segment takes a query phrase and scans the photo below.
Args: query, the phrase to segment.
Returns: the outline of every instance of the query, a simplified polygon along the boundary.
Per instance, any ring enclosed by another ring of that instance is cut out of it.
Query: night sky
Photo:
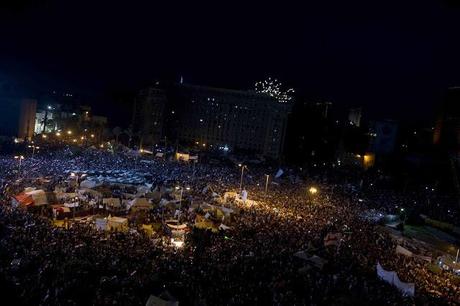
[[[307,98],[331,100],[339,107],[362,106],[369,117],[404,119],[432,119],[434,106],[440,102],[447,86],[460,85],[460,7],[454,2],[434,0],[416,1],[309,1],[301,5],[281,2],[277,5],[269,5],[266,1],[258,3],[238,3],[234,1],[187,1],[183,3],[174,1],[86,1],[33,1],[7,0],[0,3],[0,73],[44,89],[68,90],[105,98],[111,92],[134,88],[158,77],[167,76],[178,79],[182,75],[187,83],[245,89],[252,88],[255,81],[271,76],[278,78]]]

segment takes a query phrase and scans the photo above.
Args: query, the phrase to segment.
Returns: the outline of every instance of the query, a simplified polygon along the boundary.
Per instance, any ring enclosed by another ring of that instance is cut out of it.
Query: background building
[[[0,78],[0,136],[16,137],[20,139],[28,139],[32,138],[34,131],[35,115],[37,102],[33,99],[26,98],[26,94],[21,92],[19,89],[9,82],[8,82]]]
[[[139,134],[144,145],[148,145],[160,142],[165,138],[175,143],[211,149],[226,148],[236,151],[259,154],[275,159],[280,158],[284,144],[288,114],[291,108],[291,103],[281,103],[269,96],[251,91],[244,91],[180,84],[175,84],[162,88],[155,86],[142,90],[136,100],[133,124],[134,133]]]
[[[396,147],[398,132],[398,123],[394,121],[390,120],[383,120],[371,122],[369,132],[370,136],[370,146],[369,151],[379,156],[383,156],[388,155],[394,152]]]
[[[81,104],[78,98],[69,93],[59,94],[46,95],[40,98],[40,106],[35,116],[34,125],[34,130],[36,135],[43,134],[51,134],[53,137],[62,141],[68,141],[80,143],[98,143],[104,138],[103,134],[107,124],[107,118],[93,115],[91,107]]]
[[[349,112],[348,119],[350,123],[351,124],[355,126],[360,127],[361,122],[362,110],[361,108],[353,108],[349,110]]]
[[[446,150],[451,152],[453,151],[457,152],[460,148],[460,87],[452,87],[448,89],[446,98],[442,105],[437,118],[433,135],[433,140],[434,144],[439,146]]]

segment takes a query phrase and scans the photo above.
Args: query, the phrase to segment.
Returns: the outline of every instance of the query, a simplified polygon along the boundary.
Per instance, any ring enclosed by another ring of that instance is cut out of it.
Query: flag
[[[277,178],[281,177],[284,173],[284,171],[280,168],[277,172],[275,176],[275,178]]]

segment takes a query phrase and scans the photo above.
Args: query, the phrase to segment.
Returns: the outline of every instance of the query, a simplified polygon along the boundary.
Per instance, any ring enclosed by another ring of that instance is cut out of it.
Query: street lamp
[[[37,150],[41,148],[38,146],[32,145],[27,146],[30,148],[32,148],[32,160],[34,157],[35,149],[37,149]]]
[[[184,188],[180,186],[176,186],[175,188],[176,190],[180,190],[180,197],[179,201],[180,201],[179,203],[181,207],[182,198],[183,196],[183,192]],[[189,189],[190,191],[190,187],[186,187],[187,192]]]
[[[269,192],[268,191],[268,187],[269,179],[270,175],[269,174],[265,174],[266,178],[265,189],[265,193]]]
[[[237,165],[240,167],[241,167],[241,171],[240,186],[240,193],[242,190],[243,181],[244,171],[246,169],[248,169],[247,166],[240,163],[240,164]]]
[[[316,187],[310,187],[309,190],[310,194],[314,195],[314,193],[315,195],[318,191]]]
[[[14,158],[18,160],[19,167],[18,171],[19,169],[19,173],[21,169],[22,160],[24,160],[24,156],[20,155],[18,156],[14,156]]]

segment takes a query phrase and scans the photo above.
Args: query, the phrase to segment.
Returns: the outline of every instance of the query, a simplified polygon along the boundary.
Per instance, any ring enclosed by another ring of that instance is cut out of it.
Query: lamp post
[[[240,192],[242,191],[243,179],[245,167],[247,170],[247,166],[242,164],[238,164],[239,167],[241,167],[241,171],[240,186]]]
[[[314,195],[318,193],[318,189],[315,187],[313,186],[309,188],[308,191],[310,195],[310,203],[314,203]]]
[[[41,148],[38,146],[32,145],[27,146],[30,148],[32,148],[32,160],[34,157],[35,149],[37,149],[37,150]]]
[[[183,196],[183,192],[184,188],[180,186],[176,186],[176,188],[175,186],[176,190],[180,190],[180,196],[179,203],[181,207],[182,198]],[[190,190],[190,187],[186,187],[186,190]]]
[[[266,174],[265,173],[266,178],[265,189],[265,193],[269,192],[268,191],[268,187],[269,179],[270,175]]]
[[[24,158],[24,156],[22,155],[18,155],[20,156],[14,156],[14,158],[18,160],[18,165],[19,165],[18,169],[19,173],[21,171],[21,167],[22,161]]]

